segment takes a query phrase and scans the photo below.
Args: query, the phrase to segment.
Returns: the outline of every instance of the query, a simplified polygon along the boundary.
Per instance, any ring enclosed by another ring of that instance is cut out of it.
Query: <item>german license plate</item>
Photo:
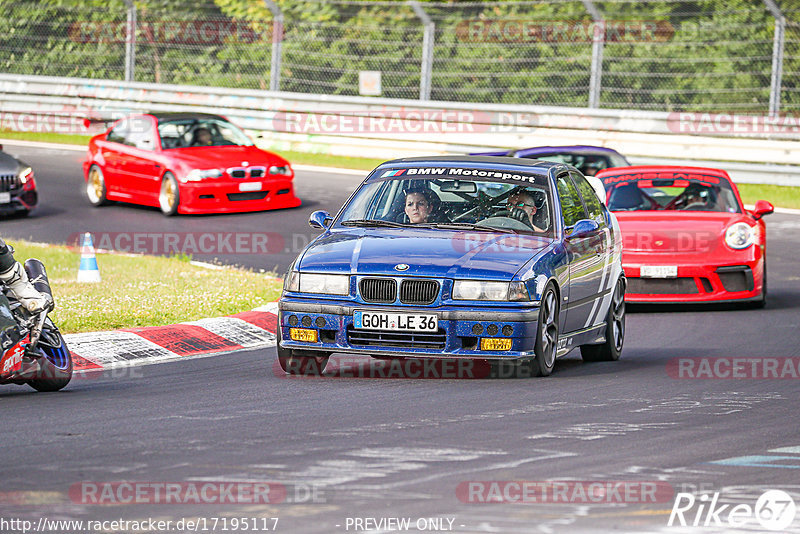
[[[7,204],[11,202],[11,196],[9,192],[0,192],[0,204]]]
[[[645,266],[641,266],[640,277],[645,278],[677,278],[677,266]]]
[[[354,328],[359,329],[430,332],[438,330],[438,317],[434,314],[416,314],[394,313],[362,311],[354,311],[353,320]]]
[[[239,183],[239,191],[243,192],[247,192],[260,191],[263,185],[259,182],[248,182],[244,183]]]

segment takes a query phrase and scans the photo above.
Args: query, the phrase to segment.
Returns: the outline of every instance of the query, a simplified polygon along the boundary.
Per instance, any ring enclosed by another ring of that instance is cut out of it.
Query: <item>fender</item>
[[[0,361],[0,377],[6,378],[21,370],[22,364],[22,358],[25,353],[29,339],[29,335],[27,335],[19,341],[7,351],[5,353]]]

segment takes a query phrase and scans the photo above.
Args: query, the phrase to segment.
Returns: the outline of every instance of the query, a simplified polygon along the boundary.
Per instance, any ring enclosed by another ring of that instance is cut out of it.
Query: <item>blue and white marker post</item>
[[[77,280],[79,282],[85,282],[89,283],[100,282],[101,280],[91,234],[87,231],[84,235],[81,247],[81,257]]]

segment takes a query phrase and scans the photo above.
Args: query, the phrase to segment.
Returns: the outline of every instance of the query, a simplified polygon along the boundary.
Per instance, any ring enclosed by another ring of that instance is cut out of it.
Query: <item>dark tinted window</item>
[[[583,199],[589,218],[594,220],[601,225],[605,223],[605,219],[602,206],[598,198],[596,193],[592,187],[584,177],[576,173],[571,173],[572,178],[580,193]]]
[[[572,226],[580,220],[586,218],[585,211],[579,195],[567,173],[564,173],[557,178],[557,186],[561,208],[565,226],[568,227]]]

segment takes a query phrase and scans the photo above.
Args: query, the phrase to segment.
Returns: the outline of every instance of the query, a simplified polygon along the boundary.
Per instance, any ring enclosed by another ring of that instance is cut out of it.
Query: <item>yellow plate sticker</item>
[[[293,341],[312,342],[317,342],[317,331],[312,329],[294,328],[290,328],[290,337]]]
[[[511,350],[512,346],[512,338],[481,338],[480,350],[493,351],[506,351]]]

